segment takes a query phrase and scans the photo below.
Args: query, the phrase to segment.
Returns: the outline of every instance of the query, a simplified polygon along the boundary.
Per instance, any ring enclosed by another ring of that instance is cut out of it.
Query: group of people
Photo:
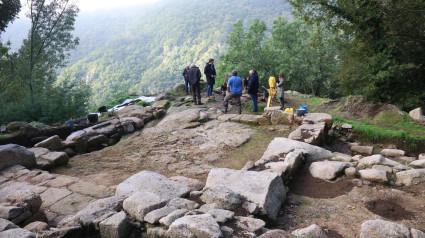
[[[245,89],[251,98],[253,105],[253,112],[258,112],[258,102],[259,78],[257,73],[254,69],[249,71],[250,76],[243,80],[238,75],[238,70],[233,70],[230,77],[230,75],[226,74],[225,81],[221,88],[223,91],[227,92],[224,101],[224,113],[227,113],[229,99],[230,100],[235,97],[239,115],[241,112],[241,98],[243,89]],[[185,88],[186,94],[192,93],[194,104],[197,105],[204,105],[201,101],[200,83],[202,75],[200,69],[193,62],[190,67],[188,66],[184,69],[183,74],[185,81]],[[214,59],[210,59],[204,68],[204,74],[206,75],[207,83],[207,96],[208,98],[212,97],[213,87],[215,83],[216,73],[214,65]],[[279,74],[279,82],[277,85],[277,93],[283,106],[284,106],[283,91],[284,74]]]
[[[186,94],[192,93],[195,106],[196,105],[204,105],[201,101],[200,88],[200,83],[202,75],[200,69],[193,62],[190,67],[186,66],[183,72],[183,76],[185,80],[185,88]],[[206,75],[207,83],[207,96],[208,98],[212,97],[213,87],[215,83],[216,73],[214,65],[214,59],[210,59],[204,68],[204,74]]]

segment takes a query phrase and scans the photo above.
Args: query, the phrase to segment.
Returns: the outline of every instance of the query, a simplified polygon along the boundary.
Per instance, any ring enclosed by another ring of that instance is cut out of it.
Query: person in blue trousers
[[[250,78],[249,76],[248,87],[248,94],[249,94],[253,104],[253,107],[252,112],[257,112],[258,110],[257,102],[258,100],[257,93],[258,95],[259,83],[259,78],[257,72],[254,70],[250,70],[249,72]]]
[[[209,59],[209,61],[204,68],[204,74],[206,75],[207,83],[207,96],[208,98],[212,96],[212,93],[215,82],[216,75],[216,71],[214,65],[214,59]]]

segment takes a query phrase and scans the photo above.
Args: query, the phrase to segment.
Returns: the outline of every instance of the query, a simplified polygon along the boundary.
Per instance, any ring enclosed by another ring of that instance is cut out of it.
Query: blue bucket
[[[300,108],[301,109],[305,110],[305,113],[307,113],[307,110],[308,106],[306,105],[301,105]]]

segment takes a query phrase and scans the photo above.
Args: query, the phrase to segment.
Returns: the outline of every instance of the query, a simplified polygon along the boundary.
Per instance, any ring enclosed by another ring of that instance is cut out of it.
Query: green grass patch
[[[390,139],[395,138],[399,140],[407,140],[413,143],[425,140],[425,135],[421,135],[413,134],[403,130],[390,128],[385,128],[378,125],[374,125],[367,122],[365,123],[360,122],[352,120],[347,120],[342,118],[338,116],[334,116],[334,120],[341,123],[347,123],[353,125],[353,130],[357,132],[361,133],[373,141],[376,142],[382,139]],[[407,127],[412,128],[411,126],[405,125]]]
[[[7,139],[11,137],[11,135],[10,134],[6,134],[4,135],[0,135],[0,140],[5,139]]]
[[[153,102],[151,102],[139,101],[137,104],[137,105],[142,106],[144,107],[149,106],[153,104]]]

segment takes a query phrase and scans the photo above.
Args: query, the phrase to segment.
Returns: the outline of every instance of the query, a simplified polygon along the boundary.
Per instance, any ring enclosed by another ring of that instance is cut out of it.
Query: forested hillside
[[[275,18],[282,15],[289,16],[288,7],[283,1],[274,0],[260,1],[249,0],[235,1],[199,1],[176,0],[160,2],[149,8],[135,8],[123,14],[115,12],[102,14],[82,15],[77,19],[75,35],[80,38],[80,44],[76,51],[71,55],[71,65],[60,74],[60,80],[81,80],[91,84],[93,91],[93,98],[97,106],[107,102],[115,95],[124,92],[143,94],[156,93],[174,86],[176,82],[182,82],[181,73],[185,65],[195,61],[201,68],[209,58],[216,58],[227,50],[226,42],[228,34],[232,31],[233,25],[238,19],[242,19],[247,27],[256,18],[263,19],[269,26]]]

